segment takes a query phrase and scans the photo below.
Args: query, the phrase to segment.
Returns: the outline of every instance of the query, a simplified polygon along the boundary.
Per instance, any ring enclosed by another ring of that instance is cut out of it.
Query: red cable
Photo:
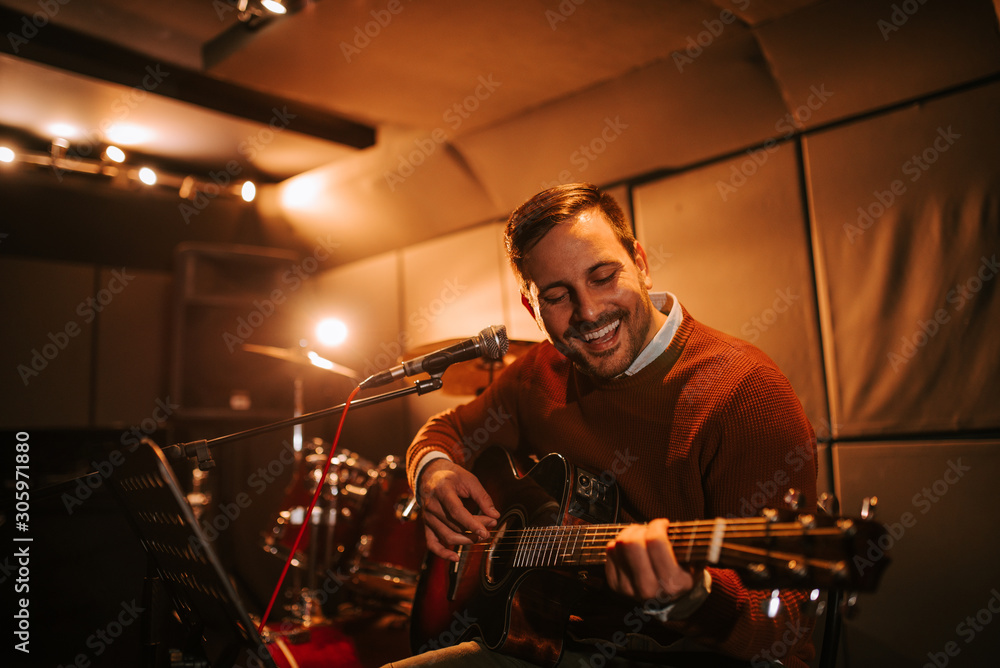
[[[359,391],[361,387],[356,387],[347,399],[328,457],[313,498],[304,516],[302,524],[272,595],[266,610],[263,615],[257,630],[259,635],[261,635],[279,592],[288,569],[295,556],[297,549],[306,529],[310,524],[313,510],[324,488],[330,466],[339,441],[346,416],[352,400]]]

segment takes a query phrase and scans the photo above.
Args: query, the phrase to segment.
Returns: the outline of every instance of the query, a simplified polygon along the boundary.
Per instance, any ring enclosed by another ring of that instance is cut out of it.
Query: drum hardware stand
[[[301,415],[300,404],[301,383],[296,383],[296,415],[291,418],[211,439],[204,439],[166,446],[161,451],[173,460],[184,457],[196,459],[200,471],[208,471],[216,466],[210,448],[223,444],[279,430],[291,426],[299,429],[292,438],[299,437],[301,443],[301,427],[303,423],[342,413],[347,407],[347,403]],[[294,620],[299,620],[305,628],[328,621],[316,599],[316,574],[311,567],[307,587],[301,587],[301,579],[295,580],[295,588],[299,590],[298,600],[290,606]],[[353,401],[351,408],[380,404],[403,396],[427,394],[442,388],[442,371],[427,379],[417,380],[409,387]],[[311,541],[309,560],[315,563],[317,541]],[[303,454],[297,448],[295,455],[297,464]],[[331,512],[327,504],[321,504],[321,512]],[[303,518],[303,522],[312,523],[313,517]],[[327,537],[332,540],[332,528]],[[320,480],[318,484],[323,485],[326,481]]]

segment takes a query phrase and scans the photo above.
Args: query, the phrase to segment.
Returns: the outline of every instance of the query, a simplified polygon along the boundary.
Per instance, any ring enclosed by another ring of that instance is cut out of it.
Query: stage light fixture
[[[139,179],[145,184],[151,186],[156,184],[157,180],[157,175],[155,171],[147,167],[144,167],[139,170]]]
[[[242,199],[246,202],[251,202],[255,199],[256,193],[256,188],[255,184],[251,181],[246,181],[243,185],[241,189],[241,195]]]
[[[52,136],[70,138],[77,137],[80,133],[79,128],[68,123],[61,122],[57,122],[49,125],[47,129]]]
[[[323,344],[329,346],[338,346],[346,340],[348,333],[347,326],[341,320],[334,318],[326,318],[318,323],[316,329],[316,335],[318,340]]]
[[[262,0],[261,5],[269,11],[275,14],[286,14],[287,9],[280,0]]]
[[[125,153],[118,147],[113,145],[109,145],[104,152],[105,157],[109,160],[116,163],[122,163],[125,159]]]
[[[15,154],[13,150],[6,146],[0,146],[0,162],[9,163],[13,162],[15,158]]]

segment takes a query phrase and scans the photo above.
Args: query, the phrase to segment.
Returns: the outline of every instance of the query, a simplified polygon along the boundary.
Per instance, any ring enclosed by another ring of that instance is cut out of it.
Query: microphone
[[[509,344],[505,325],[496,325],[485,328],[476,336],[398,365],[388,370],[372,375],[359,384],[360,389],[376,387],[390,383],[405,376],[413,376],[422,373],[436,374],[442,372],[452,364],[481,357],[493,360],[501,360],[508,350]]]

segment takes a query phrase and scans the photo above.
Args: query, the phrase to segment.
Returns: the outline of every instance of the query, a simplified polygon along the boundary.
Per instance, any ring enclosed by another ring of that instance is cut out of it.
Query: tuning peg
[[[871,520],[875,517],[878,500],[877,496],[873,496],[869,497],[865,497],[862,502],[861,514],[861,518],[867,520]]]
[[[832,517],[840,514],[839,501],[835,495],[825,492],[820,494],[818,500],[818,506],[825,514]]]
[[[782,604],[778,589],[774,589],[769,597],[761,602],[761,610],[770,618],[775,618],[782,608]]]
[[[805,504],[805,496],[803,492],[795,487],[788,489],[783,498],[786,505],[792,510],[800,510]]]
[[[778,521],[779,519],[778,511],[774,509],[770,508],[763,508],[760,512],[761,517],[765,519],[769,522],[774,523]]]

